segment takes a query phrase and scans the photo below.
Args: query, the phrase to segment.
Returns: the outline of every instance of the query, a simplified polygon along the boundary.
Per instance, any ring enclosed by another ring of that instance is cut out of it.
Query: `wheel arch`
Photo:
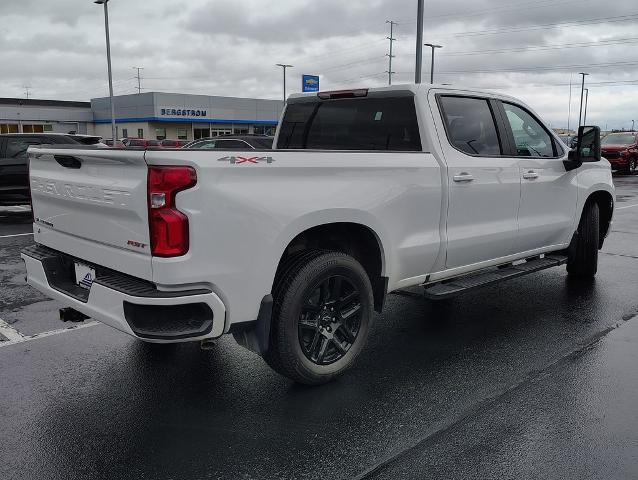
[[[599,248],[603,248],[604,241],[611,230],[611,226],[613,218],[615,200],[613,195],[608,190],[596,190],[589,194],[583,208],[592,203],[596,203],[598,205],[600,218],[599,226],[600,232],[599,239]]]
[[[359,261],[367,273],[373,288],[376,311],[381,312],[387,291],[386,260],[382,240],[376,231],[368,225],[359,222],[341,221],[336,221],[307,227],[295,235],[285,246],[280,256],[273,286],[282,267],[290,256],[308,249],[319,249],[337,251],[347,254]]]

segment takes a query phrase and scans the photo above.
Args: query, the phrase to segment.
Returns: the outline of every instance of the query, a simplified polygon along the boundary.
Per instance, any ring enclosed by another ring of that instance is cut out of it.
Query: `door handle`
[[[461,183],[473,182],[474,178],[471,174],[464,172],[463,173],[456,175],[453,176],[453,177],[454,182]]]
[[[523,174],[523,178],[529,180],[534,180],[539,178],[539,174],[536,172],[531,170]]]

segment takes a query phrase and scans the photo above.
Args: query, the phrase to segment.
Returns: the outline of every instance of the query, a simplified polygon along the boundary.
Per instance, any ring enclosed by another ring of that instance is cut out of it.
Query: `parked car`
[[[80,143],[85,145],[89,145],[106,146],[106,144],[102,141],[102,137],[93,135],[72,134],[67,135]]]
[[[272,149],[274,137],[258,135],[242,135],[240,136],[224,136],[200,139],[189,143],[182,148],[189,149],[205,149],[228,150],[241,150],[264,149]]]
[[[299,383],[321,384],[344,372],[363,349],[375,311],[381,311],[388,292],[423,285],[429,298],[448,298],[474,288],[565,264],[570,277],[591,278],[597,273],[598,253],[610,228],[616,196],[609,163],[600,157],[600,128],[580,127],[580,150],[570,152],[528,106],[514,98],[493,93],[427,85],[408,85],[292,96],[287,102],[274,150],[249,153],[233,150],[203,151],[199,149],[112,152],[39,147],[30,150],[36,244],[22,251],[29,284],[69,307],[61,316],[89,316],[146,342],[165,343],[209,340],[231,332],[240,344],[262,355],[271,367]],[[58,156],[77,158],[84,166],[74,171],[70,194],[63,193],[69,173],[68,167],[53,160]],[[91,203],[78,194],[91,192]]]
[[[126,148],[135,148],[162,147],[162,141],[158,140],[147,139],[143,139],[129,138],[126,143]]]
[[[185,140],[174,140],[166,139],[161,141],[161,146],[164,148],[181,148],[186,144],[189,142]]]
[[[113,147],[118,148],[125,148],[126,144],[125,144],[124,140],[116,140],[114,145],[113,139],[106,139],[102,142],[107,146],[113,148]]]
[[[0,204],[5,205],[26,204],[30,202],[27,151],[29,146],[42,145],[62,145],[62,144],[79,146],[80,144],[75,135],[48,133],[31,133],[27,134],[0,134]]]
[[[602,154],[611,164],[613,169],[621,171],[630,174],[635,174],[638,168],[638,134],[635,132],[624,132],[622,133],[613,133],[609,134],[602,139]]]

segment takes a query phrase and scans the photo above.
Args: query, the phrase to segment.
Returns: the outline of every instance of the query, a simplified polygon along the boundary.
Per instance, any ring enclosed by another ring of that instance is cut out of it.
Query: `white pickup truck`
[[[427,297],[445,298],[473,288],[566,263],[569,275],[591,278],[597,271],[598,254],[612,222],[615,194],[609,163],[600,156],[599,128],[581,127],[578,149],[571,152],[528,106],[512,97],[442,86],[409,85],[292,96],[287,103],[272,150],[243,152],[200,150],[128,150],[89,148],[30,148],[30,180],[33,202],[35,245],[22,251],[29,284],[69,307],[61,312],[91,317],[146,342],[165,343],[210,340],[231,332],[240,344],[260,354],[277,371],[301,383],[324,383],[347,369],[364,346],[375,310],[381,312],[387,293],[408,287],[424,286]]]

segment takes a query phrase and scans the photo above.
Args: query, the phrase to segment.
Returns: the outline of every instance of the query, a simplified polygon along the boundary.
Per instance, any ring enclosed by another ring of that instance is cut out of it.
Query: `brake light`
[[[189,249],[189,229],[188,218],[176,208],[175,203],[176,193],[191,188],[196,185],[197,181],[196,171],[191,167],[165,166],[148,167],[148,199],[150,242],[152,255],[160,257],[172,257],[181,256],[187,253]]]
[[[363,97],[367,97],[368,93],[368,89],[355,89],[353,90],[344,90],[325,92],[320,92],[316,95],[323,100],[330,99],[352,98]]]

